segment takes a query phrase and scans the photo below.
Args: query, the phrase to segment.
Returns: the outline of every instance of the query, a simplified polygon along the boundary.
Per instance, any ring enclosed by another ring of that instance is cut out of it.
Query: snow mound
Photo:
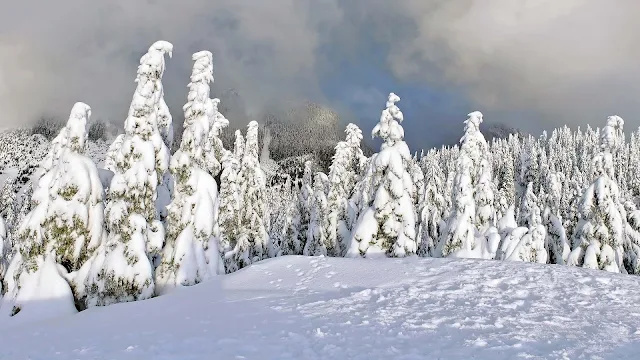
[[[497,359],[532,358],[567,359],[592,358],[631,359],[637,357],[640,337],[638,304],[640,300],[640,278],[563,266],[543,266],[525,263],[450,259],[422,259],[416,258],[372,260],[297,256],[278,258],[261,262],[231,275],[216,277],[210,281],[149,300],[91,309],[78,314],[37,324],[11,328],[11,321],[0,325],[0,358],[155,359]]]

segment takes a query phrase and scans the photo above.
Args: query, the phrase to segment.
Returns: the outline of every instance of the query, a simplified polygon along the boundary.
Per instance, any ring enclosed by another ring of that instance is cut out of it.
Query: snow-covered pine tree
[[[618,186],[615,179],[613,159],[613,154],[619,146],[623,132],[624,121],[619,116],[610,116],[601,134],[601,151],[593,158],[592,169],[594,181],[585,191],[580,202],[580,219],[573,238],[573,248],[567,264],[615,272],[626,272],[623,263],[623,242],[626,237],[625,233],[626,225],[626,211],[620,200]]]
[[[271,191],[272,196],[278,198],[271,201],[277,205],[270,208],[272,212],[269,239],[269,257],[274,257],[296,253],[292,250],[297,246],[293,243],[298,241],[296,230],[293,223],[295,212],[294,210],[297,206],[296,192],[293,191],[291,179],[290,175],[284,175],[286,181],[282,184],[267,189]]]
[[[35,207],[26,215],[18,231],[17,246],[18,254],[14,256],[9,269],[13,270],[8,275],[8,295],[5,299],[11,304],[11,312],[31,306],[28,302],[36,299],[31,296],[41,296],[45,298],[63,294],[65,301],[57,305],[60,311],[75,311],[73,289],[77,300],[82,300],[84,295],[81,275],[78,282],[75,278],[75,274],[103,242],[105,237],[103,196],[104,192],[96,166],[84,153],[87,136],[86,124],[91,114],[91,108],[83,103],[76,103],[73,107],[67,124],[53,141],[51,150],[45,159],[32,197]],[[47,279],[56,285],[44,287],[37,283],[43,279]]]
[[[8,240],[8,233],[4,217],[0,215],[0,298],[4,294],[3,283],[6,272],[8,265],[9,254],[11,253],[11,245]]]
[[[207,148],[209,163],[210,163],[209,172],[214,178],[219,175],[222,169],[221,165],[224,158],[229,152],[229,151],[225,149],[222,141],[220,137],[221,131],[229,125],[229,121],[224,116],[218,109],[220,101],[217,97],[209,101],[211,102],[210,111],[209,117],[211,124],[208,140]]]
[[[125,131],[120,148],[113,152],[114,166],[114,175],[110,186],[106,216],[109,238],[92,261],[85,283],[88,293],[87,306],[102,306],[115,303],[147,299],[155,295],[154,273],[155,269],[155,260],[160,254],[164,241],[165,233],[156,205],[158,187],[162,185],[163,175],[167,172],[170,158],[170,153],[158,129],[160,77],[164,70],[164,53],[172,50],[171,44],[165,42],[162,50],[151,50],[141,58],[136,80],[137,85],[125,124]]]
[[[327,200],[324,190],[324,186],[322,178],[324,174],[318,173],[314,176],[313,193],[311,199],[310,219],[309,226],[307,230],[307,240],[303,251],[303,255],[308,256],[327,256],[327,240],[326,233],[327,223],[326,219],[327,209]]]
[[[629,168],[627,176],[627,186],[629,194],[634,202],[636,206],[640,206],[640,127],[636,131],[631,134],[629,145]]]
[[[355,184],[355,178],[348,178],[349,148],[346,142],[339,142],[335,148],[335,152],[329,173],[329,179],[331,183],[328,196],[327,231],[328,252],[333,256],[338,256],[342,254],[350,231],[347,226],[348,220],[348,205],[349,187]]]
[[[234,151],[226,154],[222,161],[223,169],[221,175],[219,200],[220,198],[219,208],[220,250],[225,262],[225,271],[228,273],[238,270],[237,264],[235,264],[231,252],[237,244],[241,218],[240,217],[240,212],[242,205],[242,201],[240,189],[240,173],[241,163],[244,151],[244,139],[240,130],[236,130],[235,134]]]
[[[313,204],[313,196],[314,192],[313,187],[313,165],[311,161],[306,161],[304,164],[304,169],[303,176],[300,182],[300,188],[298,194],[298,209],[300,216],[299,220],[297,223],[299,227],[297,231],[302,251],[306,247],[306,243],[308,238],[308,231],[311,218],[311,212]]]
[[[442,194],[443,187],[446,180],[445,176],[435,156],[435,151],[429,151],[422,159],[424,172],[426,183],[423,199],[420,205],[421,211],[420,213],[421,219],[418,232],[419,245],[418,243],[418,256],[432,256],[434,252],[439,238],[444,225],[443,220],[446,215],[446,202]]]
[[[240,210],[240,224],[237,242],[230,255],[237,269],[245,267],[266,257],[267,253],[269,217],[266,208],[265,190],[266,184],[265,176],[260,167],[259,158],[258,135],[259,124],[255,121],[251,121],[248,125],[245,148],[239,175],[240,183],[240,190],[242,206]]]
[[[363,164],[365,160],[360,145],[362,138],[362,132],[355,124],[348,124],[346,130],[346,140],[338,143],[335,148],[335,152],[328,176],[330,183],[327,199],[327,205],[328,209],[327,218],[327,251],[330,256],[343,256],[346,251],[346,247],[350,236],[351,228],[349,201],[348,200],[355,186]]]
[[[147,53],[141,58],[141,63],[154,64],[155,69],[157,69],[156,80],[154,84],[155,89],[152,90],[155,99],[153,100],[157,108],[157,124],[159,133],[167,148],[171,151],[174,140],[174,134],[173,121],[168,107],[164,99],[164,89],[162,83],[162,78],[164,74],[165,66],[164,54],[168,54],[169,58],[172,58],[173,45],[167,41],[161,40],[151,45]]]
[[[401,125],[403,114],[395,104],[401,99],[394,93],[390,93],[386,106],[382,113],[379,123],[373,129],[372,136],[381,138],[383,142],[379,152],[372,157],[367,173],[371,175],[371,195],[367,210],[360,214],[360,218],[353,232],[347,256],[354,257],[362,256],[369,257],[385,254],[392,257],[402,257],[415,254],[417,250],[415,210],[413,196],[414,186],[409,169],[409,164],[412,160],[408,147],[404,140],[404,131]]]
[[[107,153],[105,157],[105,169],[115,173],[117,166],[117,155],[120,151],[123,142],[125,138],[125,134],[119,134],[114,140],[108,149]]]
[[[223,265],[218,246],[218,193],[216,181],[209,173],[207,167],[206,147],[209,141],[210,121],[217,121],[208,117],[206,109],[211,100],[208,98],[208,82],[211,78],[210,74],[212,54],[206,50],[194,54],[192,58],[195,62],[191,80],[187,104],[184,106],[185,118],[184,130],[180,147],[171,159],[170,169],[176,183],[169,210],[166,239],[161,263],[156,272],[156,282],[160,292],[172,287],[194,285],[225,271],[220,269]]]
[[[168,107],[164,99],[164,89],[162,83],[162,79],[165,68],[165,53],[171,58],[173,49],[173,45],[167,41],[161,40],[151,45],[147,53],[142,58],[140,62],[151,64],[157,70],[155,81],[147,83],[149,86],[154,85],[153,89],[146,90],[151,91],[156,108],[156,120],[159,133],[167,149],[171,154],[174,143],[174,136],[173,121]],[[164,221],[168,214],[167,207],[171,200],[171,195],[173,191],[174,181],[169,171],[165,171],[157,187],[156,207],[158,210],[159,220]]]
[[[520,214],[524,222],[524,226],[528,229],[526,234],[521,238],[520,242],[513,253],[506,260],[514,260],[527,262],[546,263],[548,256],[545,246],[545,242],[547,235],[546,229],[542,223],[541,212],[538,204],[538,200],[534,192],[533,183],[528,183],[522,203]]]
[[[520,154],[520,165],[518,178],[518,182],[516,187],[518,204],[520,205],[516,210],[516,219],[519,225],[524,225],[526,218],[521,215],[522,204],[529,183],[531,183],[536,193],[539,189],[539,163],[538,163],[540,148],[537,140],[532,135],[523,140],[522,150]]]
[[[476,226],[480,234],[485,234],[489,229],[495,225],[496,211],[494,205],[494,190],[495,186],[492,180],[491,166],[490,161],[485,158],[480,161],[480,163],[477,183],[474,194],[474,200],[476,204],[476,216],[475,220]]]
[[[498,153],[493,156],[495,183],[497,190],[494,202],[498,219],[504,216],[510,207],[515,204],[515,175],[513,155],[507,141],[501,140],[498,143]]]
[[[546,184],[547,193],[545,201],[545,207],[543,215],[543,223],[547,230],[547,243],[549,255],[549,262],[553,264],[565,264],[570,252],[570,247],[567,240],[567,236],[563,225],[560,211],[563,189],[565,178],[563,174],[555,171],[555,167],[552,162],[548,178],[546,180]]]
[[[448,256],[482,258],[490,258],[494,252],[493,246],[489,247],[485,237],[479,233],[476,223],[476,203],[473,196],[485,187],[481,181],[490,181],[491,177],[486,175],[482,177],[483,172],[490,171],[486,157],[487,151],[486,141],[478,128],[483,120],[482,112],[477,111],[468,114],[468,118],[465,122],[465,134],[461,139],[460,153],[456,162],[457,167],[455,177],[452,198],[453,207],[445,229],[442,234],[436,249],[436,256]],[[489,198],[485,194],[478,198]],[[495,247],[499,246],[496,242]]]
[[[633,201],[627,200],[624,205],[627,215],[627,225],[625,230],[626,240],[624,243],[624,265],[627,273],[636,275],[640,274],[640,212]]]

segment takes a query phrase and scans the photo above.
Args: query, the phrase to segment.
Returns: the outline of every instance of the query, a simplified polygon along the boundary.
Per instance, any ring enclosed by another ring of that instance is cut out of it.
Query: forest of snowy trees
[[[184,107],[184,130],[175,149],[173,118],[164,100],[162,81],[167,56],[172,54],[173,44],[158,40],[139,61],[135,89],[122,134],[118,135],[105,152],[102,169],[86,153],[91,106],[79,102],[73,106],[67,123],[49,145],[48,151],[23,189],[16,191],[16,179],[4,185],[0,200],[13,206],[3,208],[0,229],[1,316],[12,316],[45,311],[74,312],[91,307],[152,298],[177,287],[197,284],[215,276],[237,271],[263,259],[288,255],[347,257],[455,257],[518,261],[575,266],[631,274],[640,274],[640,130],[626,139],[623,130],[624,120],[615,115],[603,120],[604,127],[573,130],[565,127],[539,137],[513,135],[488,142],[480,131],[483,114],[477,111],[468,114],[459,145],[413,153],[405,143],[400,97],[391,92],[371,135],[381,141],[380,149],[369,157],[363,150],[363,132],[355,124],[347,124],[325,174],[316,162],[304,160],[298,177],[273,166],[268,147],[278,139],[260,139],[259,124],[252,120],[244,131],[231,131],[233,120],[224,117],[219,99],[211,98],[210,85],[213,81],[213,54],[207,50],[193,54],[193,68]],[[233,146],[225,145],[224,138],[234,138]]]

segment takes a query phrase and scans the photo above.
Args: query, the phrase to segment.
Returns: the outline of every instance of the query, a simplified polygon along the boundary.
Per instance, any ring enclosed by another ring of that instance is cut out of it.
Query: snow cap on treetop
[[[480,125],[483,121],[483,114],[479,111],[474,111],[466,115],[469,117],[468,118],[465,122],[465,124],[469,125],[470,123],[474,125],[477,131],[478,130]]]
[[[386,102],[386,107],[388,108],[392,107],[396,103],[400,101],[400,97],[395,94],[393,92],[389,94],[387,104]]]
[[[190,78],[192,84],[202,81],[213,82],[213,74],[212,53],[209,51],[200,51],[192,54],[192,60],[195,62],[192,69],[192,74]]]
[[[346,128],[345,130],[346,136],[346,142],[350,144],[359,144],[363,137],[361,129],[356,125],[352,123],[349,123]]]
[[[193,61],[197,61],[201,59],[206,59],[211,62],[212,62],[212,60],[213,56],[211,52],[207,50],[203,50],[195,53],[192,55],[192,59]]]
[[[617,147],[620,141],[623,136],[623,132],[624,120],[620,117],[616,115],[608,116],[606,125],[603,130],[601,136],[602,148],[606,150],[611,150]]]
[[[164,54],[167,53],[171,59],[172,56],[173,46],[170,42],[162,40],[159,40],[152,44],[147,52],[158,51]]]
[[[86,124],[91,115],[91,107],[85,103],[81,102],[76,102],[72,108],[67,124],[59,136],[63,136],[65,138],[60,140],[62,145],[74,149],[72,150],[82,152],[84,149],[86,138]]]
[[[257,121],[254,120],[252,121],[248,124],[248,128],[249,130],[258,128],[259,126],[259,125]]]

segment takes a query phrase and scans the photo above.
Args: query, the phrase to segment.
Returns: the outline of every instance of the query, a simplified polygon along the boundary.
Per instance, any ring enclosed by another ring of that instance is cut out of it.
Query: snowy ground
[[[174,360],[207,359],[413,359],[638,359],[640,355],[640,278],[560,266],[533,265],[500,261],[447,260],[443,259],[363,260],[332,258],[284,257],[263,262],[234,274],[150,300],[94,309],[72,316],[28,324],[0,323],[0,359],[169,359]]]

